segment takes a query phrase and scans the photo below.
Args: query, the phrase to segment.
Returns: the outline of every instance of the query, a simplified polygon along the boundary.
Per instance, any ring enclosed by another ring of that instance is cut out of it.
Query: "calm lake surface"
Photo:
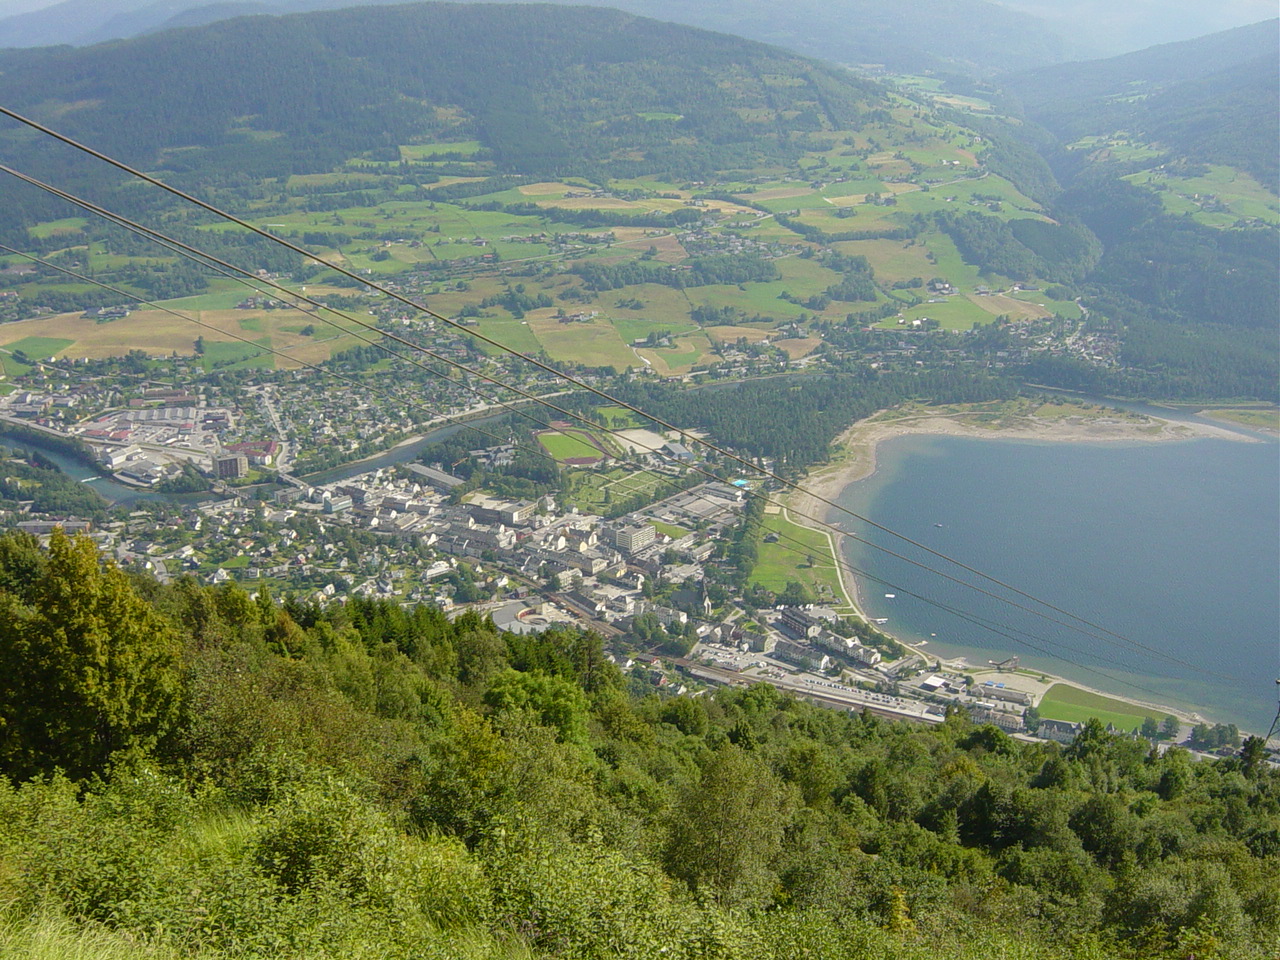
[[[942,656],[965,655],[976,665],[1017,653],[1025,666],[1048,670],[1106,691],[1197,710],[1206,717],[1265,733],[1277,708],[1275,678],[1280,675],[1280,446],[1273,439],[1252,444],[1211,439],[1145,444],[1081,444],[916,436],[880,444],[876,475],[846,487],[838,503],[1135,642],[1084,636],[979,595],[845,537],[844,551],[851,564],[893,585],[859,580],[861,598],[869,617],[889,617],[886,629],[905,639],[924,640]],[[832,520],[872,541],[938,567],[944,563],[834,511]],[[1000,624],[1026,645],[908,595],[906,590]],[[1187,664],[1163,661],[1137,644],[1168,653]],[[952,567],[953,575],[975,579]]]

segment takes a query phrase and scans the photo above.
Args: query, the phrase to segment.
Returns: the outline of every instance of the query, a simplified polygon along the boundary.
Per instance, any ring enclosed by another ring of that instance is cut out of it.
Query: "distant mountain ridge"
[[[795,0],[783,7],[768,0],[718,0],[714,3],[689,4],[679,0],[620,0],[606,4],[636,14],[739,35],[840,63],[883,63],[897,71],[938,69],[981,75],[1024,68],[1085,53],[1087,48],[1061,36],[1036,17],[983,0],[912,0],[898,4],[884,0]],[[65,44],[84,45],[251,14],[282,14],[398,3],[404,0],[221,0],[65,0],[43,10],[0,20],[0,47],[26,47]]]
[[[1272,19],[1190,40],[1164,44],[1110,58],[1050,65],[1002,78],[1002,83],[1015,92],[1030,113],[1041,113],[1071,101],[1090,101],[1123,93],[1128,84],[1139,83],[1163,86],[1199,79],[1259,57],[1280,58],[1280,20]]]
[[[1275,191],[1280,184],[1276,145],[1280,140],[1280,20],[1272,20],[1189,41],[1168,44],[1106,60],[1055,65],[1001,79],[1004,89],[1020,100],[1028,116],[1066,143],[1085,136],[1123,131],[1140,139],[1163,143],[1175,154],[1199,162],[1221,163],[1247,170]]]
[[[275,14],[282,12],[271,4],[254,0],[226,0],[222,2],[194,6],[144,30],[140,31],[138,35],[143,35],[160,32],[164,30],[201,26],[232,18],[243,16]]]
[[[168,19],[196,3],[189,0],[73,0],[64,0],[51,6],[0,19],[0,47],[34,47],[65,44],[87,44],[101,40],[127,37]]]
[[[1276,7],[1274,0],[1131,0],[1120,4],[1112,0],[1002,0],[1003,5],[1041,18],[1061,34],[1079,37],[1081,41],[1097,48],[1099,55],[1110,56],[1227,31],[1234,27],[1265,20],[1274,14]]]
[[[660,168],[686,176],[764,157],[791,157],[808,130],[857,127],[861,117],[886,105],[884,90],[834,68],[762,44],[599,8],[434,3],[380,8],[375,16],[358,9],[229,21],[87,48],[48,48],[0,53],[0,100],[139,164],[230,176],[269,176],[328,169],[354,155],[399,160],[398,144],[444,139],[480,139],[506,171],[542,174],[607,169],[623,176]],[[254,67],[237,70],[227,54]]]

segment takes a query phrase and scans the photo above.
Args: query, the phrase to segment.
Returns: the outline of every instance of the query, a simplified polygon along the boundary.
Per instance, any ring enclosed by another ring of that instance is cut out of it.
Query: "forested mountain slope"
[[[1279,179],[1276,145],[1280,135],[1280,21],[1272,20],[1190,41],[1163,45],[1108,60],[1058,65],[1001,79],[1002,85],[1022,102],[1028,116],[1067,142],[1092,134],[1124,131],[1136,139],[1157,142],[1175,154],[1198,162],[1226,164],[1246,169],[1275,190]]]
[[[589,633],[504,634],[472,612],[451,621],[438,611],[358,599],[326,609],[182,581],[167,587],[102,566],[91,542],[54,536],[48,553],[21,535],[0,537],[0,951],[10,956],[359,958],[620,957],[934,960],[1271,957],[1280,927],[1280,775],[1267,768],[1255,737],[1236,759],[1196,762],[1177,748],[1160,757],[1145,741],[1112,736],[1093,720],[1071,745],[1024,744],[957,714],[930,728],[823,709],[761,685],[682,696],[659,691],[644,669],[624,675]]]
[[[1016,90],[1027,108],[1034,113],[1048,105],[1072,100],[1087,101],[1119,93],[1129,84],[1160,86],[1195,80],[1221,71],[1257,57],[1276,54],[1277,21],[1269,20],[1185,41],[1161,44],[1111,58],[1044,66],[1001,78],[1002,82]]]
[[[1010,129],[1050,163],[1064,192],[1055,196],[1054,212],[1081,222],[1102,242],[1103,256],[1078,286],[1091,310],[1124,328],[1123,370],[1106,371],[1073,363],[1037,362],[1028,374],[1047,383],[1103,392],[1195,395],[1212,376],[1224,384],[1275,382],[1275,336],[1280,303],[1275,264],[1280,253],[1277,142],[1280,138],[1280,21],[1272,20],[1185,42],[1168,44],[1106,60],[1052,66],[1000,79],[1007,106],[1030,122]]]
[[[796,154],[795,138],[810,130],[851,125],[883,103],[881,92],[831,68],[752,42],[601,9],[435,3],[367,10],[354,9],[278,18],[248,18],[91,48],[12,51],[0,58],[0,101],[51,120],[65,131],[140,164],[229,169],[243,176],[327,170],[352,154],[432,139],[438,134],[482,140],[508,170],[545,174],[607,169],[621,173],[676,167],[692,172]]]

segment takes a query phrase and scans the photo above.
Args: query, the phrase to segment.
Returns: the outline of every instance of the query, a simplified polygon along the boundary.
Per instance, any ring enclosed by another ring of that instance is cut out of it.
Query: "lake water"
[[[1085,636],[1016,610],[845,537],[844,551],[851,564],[893,585],[859,581],[867,616],[890,618],[886,629],[905,639],[924,640],[942,656],[964,655],[979,665],[1017,653],[1023,666],[1047,670],[1107,691],[1196,710],[1207,717],[1264,733],[1276,711],[1276,677],[1280,675],[1280,444],[1203,439],[1149,444],[1077,444],[917,436],[899,438],[880,445],[877,474],[844,489],[840,504],[1133,641]],[[941,562],[844,515],[831,518],[868,539],[938,567]],[[1000,624],[1024,644],[905,594],[905,590]],[[1166,652],[1186,664],[1164,661],[1136,644]],[[953,567],[947,572],[972,579]]]
[[[1274,681],[1280,669],[1280,443],[1242,443],[1211,439],[1153,444],[1061,444],[946,437],[904,437],[879,445],[877,474],[844,489],[839,503],[1133,641],[1088,637],[1008,607],[846,538],[843,550],[852,565],[892,584],[859,583],[867,616],[889,618],[888,630],[908,640],[925,640],[942,656],[966,655],[977,664],[1018,654],[1023,662],[1115,693],[1197,709],[1207,717],[1265,731],[1276,709]],[[446,427],[415,443],[357,466],[337,468],[308,479],[319,484],[411,459],[458,428]],[[192,501],[194,496],[170,497],[97,478],[89,482],[119,504],[151,499]],[[845,528],[936,567],[941,562],[847,518],[836,518]],[[12,446],[39,447],[75,479],[96,477],[90,469],[36,442],[7,439]],[[907,591],[997,624],[994,631],[908,595]],[[1186,664],[1163,661],[1136,644],[1168,652]],[[1170,410],[1142,410],[1168,417]]]

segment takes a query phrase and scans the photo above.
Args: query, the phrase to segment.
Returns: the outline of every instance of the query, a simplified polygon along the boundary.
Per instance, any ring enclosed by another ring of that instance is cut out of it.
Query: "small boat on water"
[[[934,524],[934,526],[938,528],[942,528],[944,525],[939,522]]]
[[[883,596],[888,599],[892,599],[896,598],[896,594],[891,593],[887,593]]]
[[[873,618],[872,622],[878,625],[882,625],[888,623],[888,618]]]

